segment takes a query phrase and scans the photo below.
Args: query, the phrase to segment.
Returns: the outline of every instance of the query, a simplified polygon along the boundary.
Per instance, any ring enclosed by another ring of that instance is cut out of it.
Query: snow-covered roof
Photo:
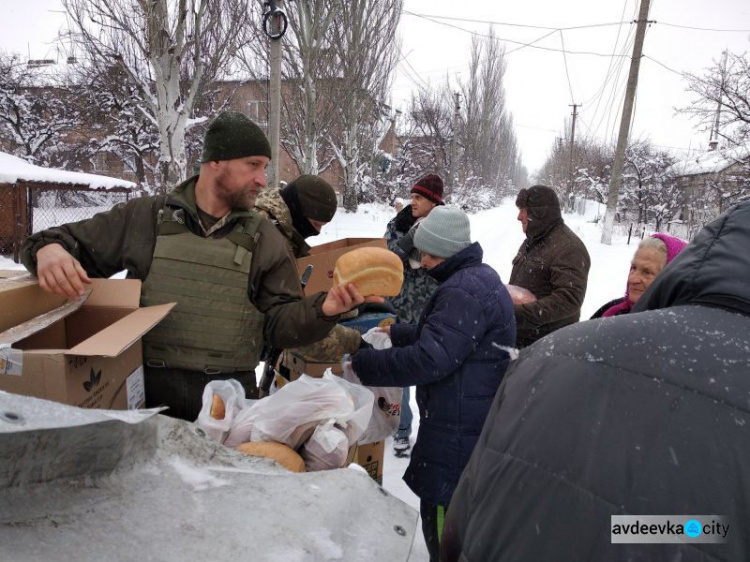
[[[37,182],[61,184],[84,185],[94,189],[135,188],[136,184],[125,180],[92,174],[42,167],[31,164],[20,158],[0,151],[0,183],[15,183],[19,181]]]
[[[746,146],[729,149],[723,149],[713,150],[703,153],[698,156],[677,162],[669,168],[668,172],[678,177],[716,173],[720,172],[737,163],[746,160],[750,155],[750,145]]]

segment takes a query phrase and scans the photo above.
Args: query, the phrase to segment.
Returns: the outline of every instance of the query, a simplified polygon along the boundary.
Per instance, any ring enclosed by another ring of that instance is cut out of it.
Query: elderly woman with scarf
[[[687,242],[667,234],[657,233],[641,241],[632,260],[628,278],[625,296],[609,302],[602,306],[591,318],[610,317],[629,313],[657,276],[686,246]]]

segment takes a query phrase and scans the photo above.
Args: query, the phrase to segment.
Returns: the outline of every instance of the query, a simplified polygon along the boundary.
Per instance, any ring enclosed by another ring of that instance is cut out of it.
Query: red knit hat
[[[416,183],[411,189],[410,193],[416,193],[424,197],[438,205],[442,205],[443,189],[443,180],[438,175],[432,174],[428,174],[421,178]]]

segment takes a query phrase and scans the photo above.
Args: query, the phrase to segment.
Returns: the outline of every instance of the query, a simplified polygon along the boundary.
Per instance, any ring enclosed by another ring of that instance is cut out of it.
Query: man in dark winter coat
[[[448,509],[455,486],[478,438],[484,419],[509,362],[509,352],[515,340],[515,329],[510,296],[496,272],[482,261],[483,251],[478,243],[471,243],[468,216],[458,208],[436,207],[422,223],[415,235],[414,244],[422,253],[421,263],[440,285],[428,301],[417,324],[396,324],[385,330],[390,332],[393,347],[385,350],[362,349],[353,356],[352,367],[366,386],[397,386],[416,385],[421,423],[409,466],[403,479],[419,498],[425,538],[432,561],[437,560],[443,515]]]
[[[420,178],[411,188],[411,203],[399,211],[394,219],[388,223],[385,236],[389,249],[398,255],[404,265],[404,280],[400,294],[388,300],[398,316],[400,322],[405,323],[416,324],[427,301],[437,286],[437,282],[421,266],[418,252],[414,247],[414,235],[421,221],[425,219],[435,207],[443,205],[443,180],[437,174],[427,174]],[[408,456],[410,448],[410,438],[412,431],[413,416],[410,404],[410,387],[403,388],[400,423],[394,435],[394,453],[399,457]]]
[[[519,348],[525,347],[555,330],[578,321],[586,291],[590,260],[587,250],[581,240],[564,224],[557,195],[551,188],[539,185],[520,190],[515,203],[519,210],[518,218],[527,237],[514,259],[509,284],[519,286],[531,292],[536,297],[536,301],[513,304],[517,325],[517,344]]]
[[[74,299],[83,294],[90,277],[107,277],[126,269],[128,277],[142,280],[141,302],[144,306],[177,301],[175,309],[155,328],[144,336],[146,406],[168,405],[167,415],[194,421],[200,411],[203,387],[211,380],[236,378],[251,395],[256,388],[255,370],[264,344],[284,349],[309,344],[325,337],[335,325],[340,314],[365,301],[353,285],[306,297],[302,296],[297,269],[289,258],[284,239],[271,223],[251,209],[257,195],[266,185],[266,171],[271,155],[270,145],[262,130],[246,116],[228,111],[217,116],[206,129],[200,174],[175,187],[168,195],[137,198],[90,219],[35,233],[25,241],[22,251],[22,263],[37,276],[42,289]]]
[[[640,299],[632,314],[580,323],[555,332],[528,350],[511,368],[493,404],[480,439],[456,491],[446,522],[442,555],[444,561],[484,562],[492,560],[577,562],[750,561],[750,446],[750,282],[750,200],[745,200],[705,227],[659,276]],[[725,544],[711,544],[682,535],[682,544],[612,544],[611,516],[673,515],[672,524],[708,516],[726,516]]]

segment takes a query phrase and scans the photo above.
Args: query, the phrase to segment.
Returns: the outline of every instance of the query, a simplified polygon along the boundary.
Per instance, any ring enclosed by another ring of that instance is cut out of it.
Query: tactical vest
[[[165,206],[159,213],[156,242],[150,271],[142,287],[141,305],[146,306],[171,302],[179,303],[166,318],[143,337],[145,364],[154,367],[180,368],[216,374],[255,370],[263,345],[262,334],[263,316],[249,301],[247,294],[252,255],[259,236],[260,217],[255,213],[241,221],[226,237],[217,239],[207,238],[191,233],[185,224],[183,209],[174,210]]]

